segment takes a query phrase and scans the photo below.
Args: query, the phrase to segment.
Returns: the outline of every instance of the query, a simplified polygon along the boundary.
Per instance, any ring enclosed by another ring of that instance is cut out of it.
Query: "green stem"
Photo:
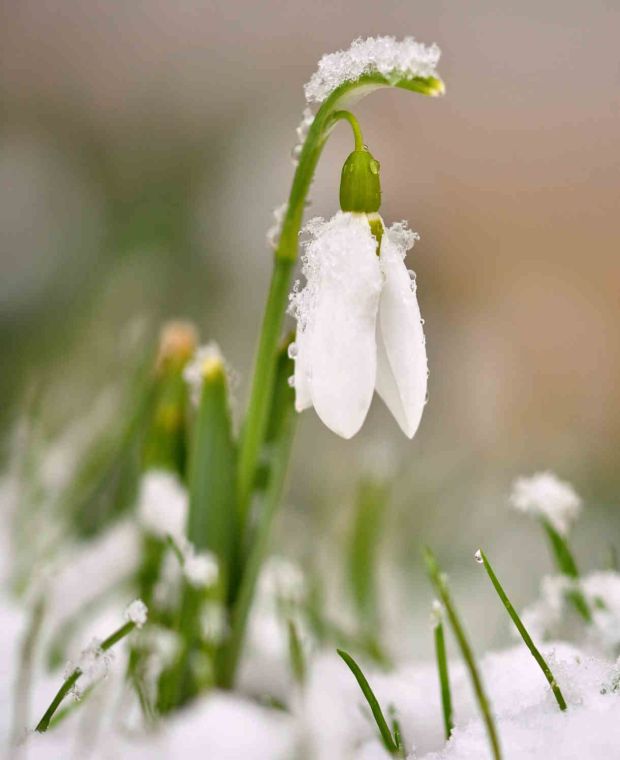
[[[469,672],[476,698],[485,723],[494,760],[501,760],[501,754],[499,741],[488,699],[475,660],[473,653],[451,598],[447,584],[446,577],[441,571],[434,555],[427,547],[424,553],[428,573],[439,597],[444,606],[454,634]]]
[[[356,151],[360,151],[364,149],[364,142],[360,126],[358,121],[354,115],[350,111],[342,110],[334,113],[332,117],[334,123],[339,120],[346,120],[352,128],[354,136],[355,148]]]
[[[366,74],[353,82],[347,82],[336,89],[321,106],[314,119],[303,147],[291,189],[279,243],[275,253],[274,268],[259,340],[249,404],[240,446],[238,466],[238,505],[242,537],[246,525],[259,455],[264,437],[271,400],[278,340],[287,305],[291,277],[298,253],[298,239],[308,193],[319,158],[329,133],[337,121],[334,116],[345,105],[349,105],[374,90],[392,86],[431,96],[443,94],[444,85],[438,78],[404,78],[394,81],[380,74]]]
[[[435,647],[439,678],[442,707],[445,734],[446,742],[450,737],[454,726],[450,685],[443,624],[438,621],[434,628],[434,633]]]
[[[60,688],[41,719],[34,730],[42,734],[48,729],[50,721],[61,703],[76,683],[82,673],[81,668],[75,668],[66,679]],[[129,621],[114,632],[101,643],[100,647],[102,651],[107,651],[119,641],[129,634],[135,627],[135,623]]]
[[[552,690],[556,700],[559,706],[562,711],[566,710],[567,706],[566,702],[549,666],[536,646],[516,611],[511,603],[484,552],[479,550],[476,556],[477,562],[479,557],[499,597],[524,641],[543,673]]]

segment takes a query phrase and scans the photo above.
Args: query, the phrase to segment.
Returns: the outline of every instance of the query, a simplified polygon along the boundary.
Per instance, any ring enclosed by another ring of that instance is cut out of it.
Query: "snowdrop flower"
[[[364,423],[375,388],[406,435],[411,439],[418,428],[426,400],[428,371],[425,342],[415,284],[404,262],[405,255],[419,236],[401,222],[386,229],[377,211],[380,205],[379,164],[365,148],[358,148],[348,158],[343,169],[340,196],[342,210],[329,220],[315,219],[308,223],[302,271],[308,281],[303,289],[296,288],[291,296],[291,312],[298,322],[296,343],[291,354],[295,360],[294,385],[298,412],[313,406],[321,419],[332,431],[347,439],[356,434]]]
[[[582,500],[570,484],[560,480],[553,472],[542,472],[529,477],[517,478],[513,484],[510,496],[510,503],[515,509],[547,520],[560,535],[566,536],[570,526],[579,515],[582,507]]]

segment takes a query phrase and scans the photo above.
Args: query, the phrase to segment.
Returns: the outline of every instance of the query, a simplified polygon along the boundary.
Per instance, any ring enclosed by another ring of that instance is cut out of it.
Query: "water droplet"
[[[293,148],[291,152],[291,157],[294,161],[298,161],[301,154],[303,148],[303,144],[296,144]]]
[[[475,552],[474,557],[475,561],[480,564],[483,564],[483,559],[482,554],[480,549],[479,549]]]
[[[370,163],[370,169],[371,173],[376,175],[379,173],[380,165],[378,161],[373,159]]]
[[[292,375],[288,378],[288,386],[292,388],[295,386],[295,377],[296,376]]]
[[[289,359],[295,359],[298,354],[298,347],[296,343],[295,342],[291,342],[288,347],[288,351],[287,351]]]
[[[407,272],[411,280],[414,281],[416,280],[416,274],[414,270],[408,269]]]

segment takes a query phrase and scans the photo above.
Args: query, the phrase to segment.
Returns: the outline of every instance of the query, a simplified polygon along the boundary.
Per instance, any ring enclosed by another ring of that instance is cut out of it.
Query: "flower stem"
[[[434,628],[434,634],[435,648],[439,677],[440,688],[444,726],[446,741],[450,738],[454,726],[451,693],[448,670],[444,631],[442,622],[438,621]]]
[[[51,719],[65,697],[71,690],[82,674],[81,668],[76,667],[65,680],[34,730],[40,733],[47,731]],[[128,621],[103,641],[100,646],[102,651],[107,651],[118,642],[130,633],[135,627],[135,622]]]
[[[359,123],[355,116],[350,111],[342,110],[334,113],[332,117],[334,123],[339,120],[346,120],[351,126],[353,131],[356,151],[360,151],[364,149],[364,141]]]
[[[442,95],[444,91],[443,81],[434,77],[391,79],[377,73],[364,75],[337,88],[322,104],[311,125],[299,159],[291,189],[279,243],[275,252],[275,262],[259,340],[249,404],[240,446],[238,465],[238,507],[242,535],[246,526],[258,460],[265,432],[272,394],[278,340],[287,304],[292,272],[298,253],[298,238],[308,193],[319,158],[330,131],[338,120],[334,118],[344,105],[359,99],[373,90],[392,86],[430,96]]]
[[[476,698],[485,723],[494,760],[501,760],[501,752],[497,732],[486,694],[471,647],[465,634],[464,630],[452,601],[448,587],[445,574],[441,572],[440,568],[434,555],[427,547],[424,552],[427,571],[439,597],[444,606],[454,634],[460,649],[471,679]]]
[[[476,554],[476,559],[482,563],[499,597],[524,641],[543,673],[552,690],[559,707],[562,711],[566,710],[567,706],[566,702],[549,666],[535,644],[510,601],[485,554],[481,549]]]

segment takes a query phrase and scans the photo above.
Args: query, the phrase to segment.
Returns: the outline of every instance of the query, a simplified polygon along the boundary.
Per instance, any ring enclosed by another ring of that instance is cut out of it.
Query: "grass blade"
[[[357,681],[364,696],[370,708],[380,733],[384,745],[388,752],[395,755],[399,752],[399,747],[392,734],[384,716],[378,701],[368,682],[359,666],[351,656],[343,650],[337,649],[338,655],[342,658],[349,668]]]
[[[473,653],[451,598],[445,576],[441,571],[434,555],[429,548],[425,548],[424,555],[428,574],[444,607],[470,676],[475,694],[483,719],[485,723],[494,760],[501,760],[501,753],[498,736],[486,693],[483,685]]]
[[[435,613],[436,619],[434,626],[434,637],[436,657],[438,670],[444,727],[446,741],[450,738],[452,731],[454,727],[452,701],[447,658],[443,625],[441,618],[441,606]]]
[[[566,702],[549,666],[531,638],[528,632],[510,601],[485,554],[482,550],[478,550],[475,555],[476,561],[480,562],[484,567],[499,597],[529,650],[541,669],[552,690],[558,704],[562,711],[566,710],[567,706]]]

